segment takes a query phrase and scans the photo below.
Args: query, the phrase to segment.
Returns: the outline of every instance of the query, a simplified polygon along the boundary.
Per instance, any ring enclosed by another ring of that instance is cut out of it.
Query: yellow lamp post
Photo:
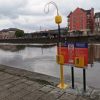
[[[58,8],[55,2],[52,1],[48,3],[44,6],[46,7],[47,5],[48,9],[47,14],[49,11],[49,6],[50,4],[54,5],[57,11],[57,15],[55,17],[55,22],[58,26],[58,34],[59,32],[58,37],[58,43],[57,41],[58,50],[57,61],[59,65],[60,63],[60,84],[56,87],[62,88],[60,89],[64,89],[68,87],[69,86],[65,84],[64,81],[64,72],[63,71],[64,59],[63,55],[60,55],[60,51],[59,48],[61,45],[61,39],[60,35],[61,37],[60,28],[60,24],[62,21],[62,17],[59,15]],[[45,12],[45,9],[44,10]]]

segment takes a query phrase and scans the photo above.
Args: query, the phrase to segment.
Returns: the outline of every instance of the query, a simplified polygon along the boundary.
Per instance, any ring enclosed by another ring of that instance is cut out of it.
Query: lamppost
[[[55,23],[58,24],[58,34],[59,32],[58,36],[58,40],[57,44],[58,48],[61,41],[61,36],[60,38],[61,34],[60,29],[60,24],[62,21],[62,17],[59,15],[58,8],[55,2],[52,1],[48,3],[45,5],[44,11],[45,13],[49,13],[49,8],[50,4],[54,5],[54,7],[55,7],[57,11],[57,15],[55,17]],[[46,7],[48,7],[48,10],[46,12]]]
[[[58,46],[57,55],[58,53],[57,57],[57,61],[60,65],[60,84],[58,86],[59,88],[64,89],[68,86],[64,83],[64,76],[63,72],[64,74],[63,70],[64,60],[63,54],[62,56],[60,52],[61,42],[61,35],[60,28],[60,24],[62,21],[62,17],[59,15],[58,8],[55,2],[52,1],[50,2],[45,5],[44,12],[47,13],[49,12],[49,6],[50,4],[54,5],[57,11],[57,15],[55,17],[55,22],[58,26],[58,35],[57,48]],[[48,11],[46,12],[45,8],[48,7]]]

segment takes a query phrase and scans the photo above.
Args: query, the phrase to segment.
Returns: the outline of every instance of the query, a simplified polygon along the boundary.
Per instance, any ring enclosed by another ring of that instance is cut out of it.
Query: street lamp
[[[49,8],[50,4],[54,5],[55,9],[56,7],[57,15],[55,17],[55,23],[58,24],[58,34],[59,32],[58,36],[58,40],[57,45],[59,47],[60,42],[59,44],[60,41],[61,43],[61,39],[60,35],[61,37],[60,28],[60,24],[62,21],[62,19],[60,15],[59,16],[58,8],[55,2],[52,1],[48,3],[45,5],[44,11],[45,13],[49,13]],[[46,12],[46,8],[47,6],[48,10]],[[59,52],[58,51],[58,53],[59,53]]]
[[[57,45],[58,49],[57,52],[58,50],[57,54],[58,53],[57,57],[57,61],[60,65],[60,84],[58,86],[59,88],[64,89],[68,86],[64,83],[64,76],[63,71],[64,59],[63,55],[60,54],[61,40],[61,35],[60,28],[60,24],[62,21],[62,17],[59,15],[58,8],[55,2],[52,1],[50,2],[45,5],[44,12],[46,13],[49,13],[49,8],[50,4],[54,5],[57,11],[57,15],[55,17],[55,22],[58,26],[58,38]],[[48,7],[48,8],[47,12],[46,11],[46,7]]]

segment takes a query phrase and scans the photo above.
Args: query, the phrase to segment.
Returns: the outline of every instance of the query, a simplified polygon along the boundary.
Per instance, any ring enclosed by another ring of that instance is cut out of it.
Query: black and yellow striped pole
[[[68,87],[69,86],[65,84],[64,81],[64,71],[63,67],[64,63],[64,56],[59,54],[61,54],[60,48],[61,46],[61,39],[60,35],[61,37],[60,28],[60,23],[62,22],[62,18],[61,15],[60,17],[58,13],[57,16],[55,18],[55,23],[58,24],[58,34],[59,32],[58,37],[58,41],[57,44],[58,48],[57,52],[58,50],[57,55],[58,53],[57,57],[57,61],[59,65],[60,63],[60,84],[56,87],[62,88],[60,89],[64,89]]]
[[[59,49],[61,46],[61,36],[60,27],[60,23],[62,23],[62,17],[59,15],[58,10],[57,8],[57,16],[55,16],[55,23],[58,24],[58,40],[57,44],[58,48],[58,54],[57,52],[58,56],[57,54],[58,62],[59,65],[60,63],[60,82],[58,86],[56,86],[62,89],[64,89],[68,87],[68,85],[64,83],[64,71],[63,67],[64,63],[64,56],[59,54],[61,54],[61,51]]]
[[[60,23],[62,23],[62,17],[59,15],[58,8],[55,2],[52,1],[48,3],[44,6],[47,7],[48,7],[48,8],[47,12],[46,12],[45,8],[44,10],[46,14],[47,13],[49,12],[49,6],[50,4],[54,5],[57,11],[57,16],[55,16],[55,22],[58,26],[58,39],[57,44],[58,50],[57,51],[57,55],[56,59],[58,64],[60,64],[60,84],[56,87],[62,88],[60,89],[64,89],[69,86],[65,84],[64,81],[64,70],[63,72],[64,59],[63,55],[60,55],[61,53],[59,48],[61,47],[61,40],[60,27]]]

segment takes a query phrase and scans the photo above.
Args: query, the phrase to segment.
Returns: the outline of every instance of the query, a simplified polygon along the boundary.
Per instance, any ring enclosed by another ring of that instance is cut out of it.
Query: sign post
[[[86,91],[86,70],[87,69],[83,68],[83,89],[85,93]]]
[[[64,56],[59,54],[61,54],[61,50],[60,52],[59,48],[61,48],[61,36],[60,38],[61,34],[60,29],[60,24],[62,21],[62,17],[59,15],[57,5],[54,3],[52,3],[56,5],[57,11],[57,16],[55,16],[55,23],[58,24],[58,40],[57,44],[58,48],[58,56],[57,59],[58,57],[58,62],[60,65],[60,84],[58,86],[59,88],[64,89],[68,86],[65,84],[64,83],[64,75],[63,70],[64,60]]]
[[[56,60],[57,58],[57,63],[60,64],[60,82],[58,86],[56,86],[62,89],[64,89],[68,87],[69,86],[65,84],[64,81],[64,74],[63,70],[64,60],[64,56],[59,54],[58,56],[57,54]],[[58,47],[58,49],[59,49],[59,48]],[[61,51],[60,52],[61,54]]]
[[[74,67],[72,65],[71,69],[72,79],[72,89],[74,89],[75,88],[74,83]]]
[[[74,61],[74,57],[75,53],[74,50],[75,52],[74,43],[68,43],[68,64],[71,64],[71,69],[72,81],[72,89],[74,89],[75,88],[74,83],[74,66],[73,68]]]
[[[65,64],[69,64],[71,67],[71,71],[72,85],[72,89],[73,89],[75,88],[74,83],[74,66],[78,68],[82,68],[83,72],[83,91],[86,92],[86,68],[88,64],[88,44],[86,43],[81,43],[83,42],[79,43],[80,42],[72,43],[66,43],[68,42],[64,43],[63,45],[63,43],[59,46],[58,47],[58,51],[57,49],[58,53],[58,64],[60,64],[60,84],[57,86],[61,88],[62,87],[64,88],[66,85],[64,83],[63,69],[63,65]]]
[[[60,84],[58,86],[59,88],[64,89],[67,87],[69,86],[65,84],[64,81],[64,74],[63,69],[63,65],[60,64]]]

